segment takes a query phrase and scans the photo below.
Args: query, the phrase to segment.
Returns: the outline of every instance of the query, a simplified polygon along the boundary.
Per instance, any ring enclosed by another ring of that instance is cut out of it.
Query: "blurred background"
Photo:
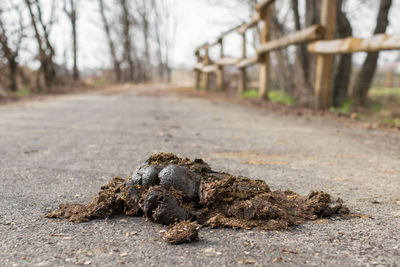
[[[206,42],[213,41],[225,30],[251,20],[257,0],[59,0],[0,0],[0,98],[4,99],[42,93],[57,93],[105,86],[116,83],[166,82],[181,86],[193,86],[193,68],[196,62],[195,49]],[[400,51],[379,52],[375,59],[367,61],[367,53],[335,56],[334,98],[332,111],[346,113],[360,107],[385,116],[385,120],[400,124]],[[315,57],[307,52],[306,45],[297,45],[271,52],[272,71],[271,76],[271,99],[289,105],[309,106],[312,101],[315,61]],[[336,38],[354,37],[368,37],[376,33],[397,33],[400,25],[400,0],[337,0],[337,12]],[[319,0],[282,0],[275,3],[272,10],[271,38],[277,38],[302,29],[319,22]],[[241,35],[233,32],[224,41],[226,57],[241,58]],[[357,81],[369,79],[361,70],[372,66],[374,70],[365,98],[369,101],[359,101],[353,92],[357,89]],[[257,97],[258,70],[256,66],[248,69],[250,82],[243,98]],[[227,92],[235,92],[237,88],[238,72],[235,68],[227,68],[224,83]],[[248,56],[255,55],[255,49],[259,43],[261,28],[259,24],[248,37]],[[218,48],[209,50],[211,60],[218,57]]]

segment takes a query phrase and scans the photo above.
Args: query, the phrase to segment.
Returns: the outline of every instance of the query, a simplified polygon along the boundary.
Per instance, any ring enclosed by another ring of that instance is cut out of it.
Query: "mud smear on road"
[[[142,216],[157,223],[172,226],[163,237],[167,242],[175,244],[190,242],[196,240],[200,226],[205,226],[216,228],[252,229],[275,230],[289,229],[306,221],[329,217],[335,215],[349,214],[349,210],[340,199],[333,201],[330,195],[322,191],[312,192],[304,197],[288,190],[284,191],[280,190],[272,191],[264,181],[235,176],[224,172],[217,172],[212,170],[207,163],[200,159],[191,160],[181,158],[171,153],[159,153],[152,156],[129,177],[125,179],[117,177],[103,187],[92,203],[86,205],[78,204],[61,204],[57,210],[49,212],[45,217],[52,218],[64,218],[74,222],[85,222],[90,220],[107,218],[113,215],[122,214],[129,216]]]

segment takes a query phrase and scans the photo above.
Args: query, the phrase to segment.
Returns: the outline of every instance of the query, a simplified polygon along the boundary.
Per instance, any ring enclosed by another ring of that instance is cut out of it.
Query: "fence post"
[[[208,72],[204,72],[203,75],[203,80],[204,84],[203,84],[205,92],[209,90],[210,78],[210,74]],[[203,61],[203,65],[205,66],[209,65],[209,47],[207,46],[203,49],[205,49],[205,52]]]
[[[217,68],[217,89],[219,90],[223,90],[224,88],[224,70],[223,65],[219,65]],[[221,60],[224,56],[223,38],[221,37],[218,41],[218,42],[220,46],[220,58]]]
[[[199,69],[196,69],[195,72],[195,87],[198,91],[200,88],[201,72]],[[201,58],[199,49],[198,51],[197,49],[195,53],[196,57],[196,61],[197,63],[201,63]]]
[[[259,60],[259,98],[267,100],[268,99],[269,81],[270,63],[269,56],[269,52],[266,52]],[[269,38],[269,5],[268,5],[261,10],[260,11],[260,16],[263,22],[263,26],[261,36],[261,43],[263,44],[268,42]]]
[[[333,55],[318,55],[317,58],[316,74],[314,98],[314,104],[317,109],[326,109],[330,107],[332,103],[332,82],[333,60]],[[335,27],[336,23],[336,0],[323,0],[321,7],[321,19],[320,23],[324,28],[324,33],[323,40],[332,40],[334,36]]]
[[[246,89],[247,87],[247,78],[246,67],[242,67],[240,70],[240,74],[238,88],[238,95],[241,96]],[[246,36],[246,32],[245,30],[242,34],[242,59],[246,59],[247,55],[247,50]]]

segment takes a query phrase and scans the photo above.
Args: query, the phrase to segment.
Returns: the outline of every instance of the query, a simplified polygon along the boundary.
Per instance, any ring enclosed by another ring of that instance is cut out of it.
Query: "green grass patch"
[[[19,97],[23,97],[29,95],[30,95],[31,91],[30,88],[27,88],[23,89],[16,91],[15,95]]]
[[[376,102],[381,102],[386,106],[388,105],[386,104],[396,105],[400,105],[400,88],[391,88],[381,87],[377,87],[375,88],[371,88],[369,91],[369,98]]]
[[[400,126],[400,118],[392,118],[388,119],[384,119],[383,122],[384,124],[388,124],[393,125]]]
[[[295,104],[295,98],[294,96],[289,94],[284,91],[280,91],[270,91],[268,94],[269,99],[273,102],[280,103],[287,105],[292,106]]]
[[[331,112],[336,113],[346,114],[350,114],[351,110],[351,100],[349,99],[347,99],[341,106],[337,107],[331,107],[330,110]]]
[[[273,90],[275,91],[270,91],[268,92],[268,96],[271,102],[280,103],[287,105],[292,106],[295,104],[295,97],[289,94],[284,91],[278,90]],[[257,89],[247,89],[242,95],[243,98],[257,98],[259,97],[259,93]]]
[[[243,98],[257,98],[259,97],[259,93],[257,89],[248,89],[250,90],[245,90],[242,95]]]
[[[101,77],[99,78],[94,78],[91,83],[92,86],[97,87],[102,87],[110,84],[110,81],[105,78]]]
[[[378,87],[374,87],[376,88],[371,88],[369,91],[369,96],[372,98],[377,98],[392,97],[396,97],[400,99],[400,88],[394,88]]]

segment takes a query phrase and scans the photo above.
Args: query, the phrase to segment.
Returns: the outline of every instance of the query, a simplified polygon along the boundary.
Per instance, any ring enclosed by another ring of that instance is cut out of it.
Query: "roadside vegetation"
[[[279,103],[290,106],[294,106],[296,104],[295,101],[295,97],[292,95],[282,90],[273,90],[268,93],[268,96],[270,101],[275,103]],[[259,93],[257,89],[249,89],[251,90],[247,90],[243,93],[242,97],[246,99],[259,98]]]
[[[368,103],[366,106],[362,107],[356,105],[348,98],[342,105],[338,107],[334,107],[330,108],[331,112],[341,115],[346,115],[358,120],[365,122],[375,123],[382,124],[390,126],[400,126],[400,87],[398,88],[374,87],[370,89],[368,97]]]
[[[337,107],[331,107],[329,111],[339,116],[347,116],[360,121],[375,124],[381,124],[391,126],[400,126],[400,88],[395,88],[375,87],[370,90],[368,97],[369,97],[369,103],[365,107],[361,107],[353,103],[349,97],[342,105]],[[270,102],[277,103],[290,107],[297,106],[295,95],[287,93],[283,90],[273,90],[268,93]],[[258,90],[254,88],[245,91],[242,95],[242,99],[257,99],[259,96]]]

